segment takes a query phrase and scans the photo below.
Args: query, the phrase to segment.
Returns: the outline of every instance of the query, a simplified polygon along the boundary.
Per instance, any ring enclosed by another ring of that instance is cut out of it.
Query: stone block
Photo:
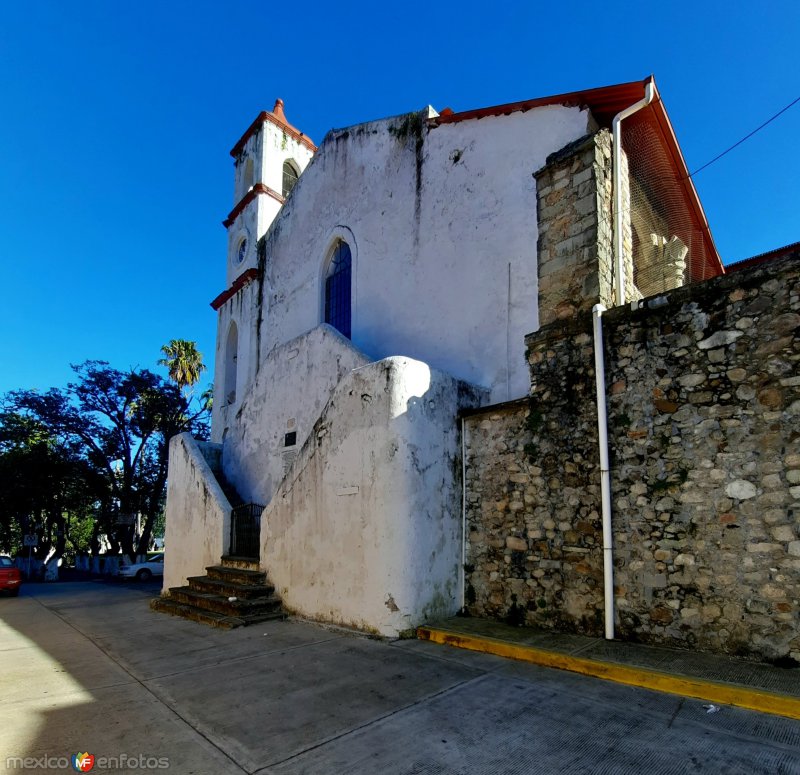
[[[754,484],[746,480],[741,479],[737,479],[727,485],[725,491],[728,496],[736,499],[743,500],[755,497],[757,493],[757,490]]]
[[[650,610],[650,619],[654,624],[667,625],[671,624],[674,618],[674,612],[668,607],[659,606]]]
[[[716,332],[709,337],[698,342],[697,347],[702,350],[709,350],[728,345],[734,342],[743,335],[743,332],[738,330],[723,330]]]
[[[654,589],[667,588],[667,578],[665,574],[651,574],[647,573],[642,578],[642,583],[644,587]]]
[[[797,538],[794,527],[790,525],[784,525],[773,528],[771,532],[774,540],[782,542],[792,542]]]
[[[528,544],[525,539],[511,536],[506,537],[506,546],[513,551],[528,551]]]
[[[730,369],[727,373],[728,378],[733,382],[740,382],[747,378],[747,372],[744,368],[736,368]]]
[[[678,382],[682,387],[691,388],[696,387],[706,382],[707,376],[702,373],[689,373],[691,374],[684,375],[678,378]]]
[[[747,545],[747,551],[753,553],[773,553],[782,549],[782,544],[760,542]]]

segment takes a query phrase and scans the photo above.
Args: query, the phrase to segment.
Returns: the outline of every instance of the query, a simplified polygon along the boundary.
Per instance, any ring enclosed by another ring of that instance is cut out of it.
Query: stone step
[[[206,566],[207,574],[209,578],[227,582],[228,583],[236,583],[248,585],[266,584],[266,573],[259,571],[224,566],[224,565]]]
[[[168,614],[211,626],[226,629],[232,629],[236,627],[249,625],[272,620],[282,620],[287,618],[287,614],[283,610],[268,612],[256,613],[239,616],[230,616],[198,608],[192,605],[183,604],[169,598],[156,598],[151,601],[150,606],[152,610]]]
[[[209,611],[205,611],[191,606],[179,603],[168,598],[156,598],[151,601],[150,606],[152,610],[172,615],[218,628],[229,629],[244,625],[243,621],[237,617],[232,617]]]
[[[245,618],[252,615],[258,615],[279,612],[281,605],[281,600],[275,596],[250,599],[238,599],[232,601],[226,596],[204,592],[186,586],[170,588],[170,599],[182,604],[192,606],[203,610],[240,618]]]
[[[242,557],[227,555],[221,557],[221,565],[225,567],[235,568],[260,572],[260,565],[258,560],[251,558]]]
[[[206,576],[197,576],[187,578],[189,588],[196,591],[220,595],[226,597],[235,596],[242,599],[252,599],[271,596],[275,590],[271,584],[250,584],[230,583],[217,579],[212,579]]]

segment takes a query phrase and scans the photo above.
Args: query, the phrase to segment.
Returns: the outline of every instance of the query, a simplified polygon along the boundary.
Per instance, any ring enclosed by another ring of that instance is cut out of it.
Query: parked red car
[[[14,564],[10,557],[4,556],[0,556],[0,591],[4,591],[13,596],[18,595],[22,579],[20,570]]]

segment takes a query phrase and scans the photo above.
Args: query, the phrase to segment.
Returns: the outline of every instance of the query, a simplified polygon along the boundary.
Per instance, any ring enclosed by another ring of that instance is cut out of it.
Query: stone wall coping
[[[681,306],[692,301],[717,298],[725,293],[741,287],[759,286],[766,276],[780,276],[783,272],[796,270],[797,254],[791,254],[766,263],[743,269],[696,283],[690,283],[679,288],[647,297],[636,302],[637,307],[633,308],[629,304],[609,309],[603,316],[604,320],[615,323],[628,318],[633,314],[638,316],[664,314],[665,310]]]
[[[594,145],[596,136],[603,134],[609,134],[608,130],[604,129],[588,134],[569,143],[558,150],[548,155],[544,165],[533,173],[533,177],[537,177],[547,171],[551,167],[562,162]]]
[[[608,309],[603,315],[603,320],[612,323],[618,323],[634,315],[640,316],[664,314],[666,310],[696,300],[714,297],[737,288],[758,285],[766,274],[778,275],[794,269],[798,259],[797,253],[793,253],[773,260],[768,263],[740,269],[733,273],[722,275],[696,283],[691,283],[675,289],[649,296],[635,302],[636,307],[626,304]],[[526,335],[525,342],[528,347],[548,341],[558,341],[564,338],[592,331],[592,312],[579,312],[570,317],[553,321]]]
[[[527,409],[530,404],[530,400],[528,396],[521,398],[484,406],[460,409],[457,415],[458,419],[471,417],[480,415],[507,411],[511,412],[520,409]]]
[[[535,344],[548,341],[559,341],[579,334],[592,333],[592,312],[576,312],[573,317],[558,319],[525,336],[526,346],[530,347]]]

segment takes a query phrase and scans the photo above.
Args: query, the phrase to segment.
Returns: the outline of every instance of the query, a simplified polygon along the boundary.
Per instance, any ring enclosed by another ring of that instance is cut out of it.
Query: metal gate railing
[[[247,503],[233,508],[231,512],[230,543],[228,555],[253,559],[259,559],[260,531],[261,515],[265,507],[259,504]]]

